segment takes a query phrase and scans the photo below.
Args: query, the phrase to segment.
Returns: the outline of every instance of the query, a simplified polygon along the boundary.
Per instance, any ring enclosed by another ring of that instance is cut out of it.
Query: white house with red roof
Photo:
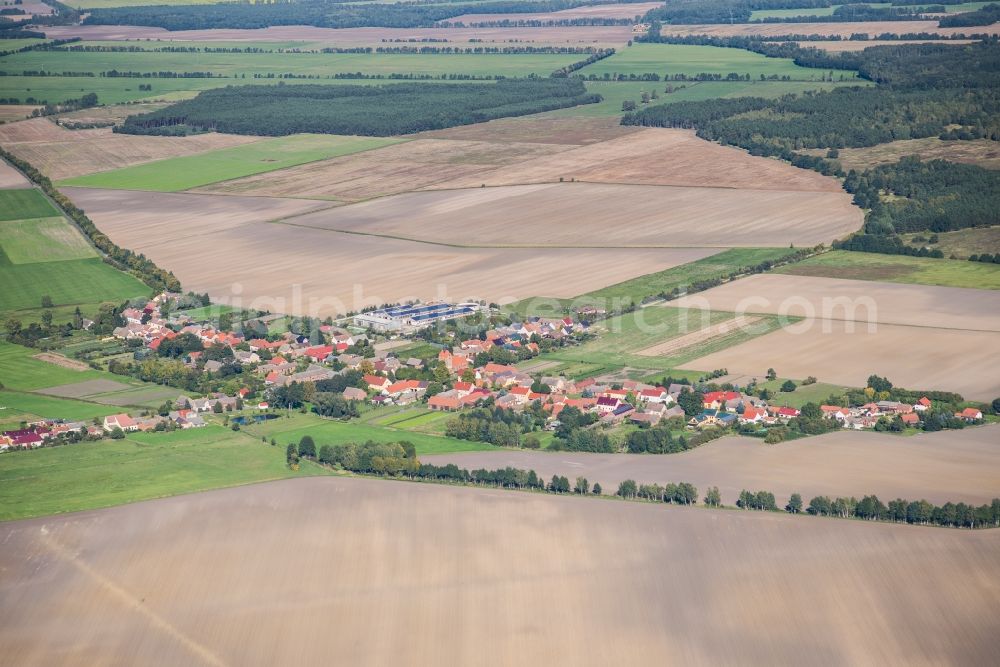
[[[103,423],[103,427],[105,431],[110,432],[117,428],[127,432],[139,430],[139,426],[137,422],[127,414],[123,413],[105,417]]]

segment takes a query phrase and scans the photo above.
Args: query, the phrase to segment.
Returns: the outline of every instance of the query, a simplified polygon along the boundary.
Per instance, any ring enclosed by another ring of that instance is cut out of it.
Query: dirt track
[[[60,664],[342,664],[349,665],[694,664],[989,664],[994,660],[1000,610],[1000,531],[977,532],[638,504],[370,480],[312,478],[224,490],[63,517],[0,525],[5,557],[0,574],[0,637],[5,659],[20,666]]]

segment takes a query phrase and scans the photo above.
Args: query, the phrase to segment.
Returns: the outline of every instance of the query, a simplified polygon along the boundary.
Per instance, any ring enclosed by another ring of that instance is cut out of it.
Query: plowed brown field
[[[774,23],[738,24],[663,25],[661,35],[686,35],[741,36],[758,35],[762,36],[811,35],[837,36],[847,38],[854,34],[866,34],[873,37],[885,33],[895,34],[926,33],[948,36],[954,34],[1000,34],[1000,23],[984,26],[956,28],[938,28],[938,21],[883,21],[879,22],[811,23]]]
[[[230,489],[60,517],[0,525],[5,558],[0,574],[0,639],[6,660],[19,666],[73,664],[518,665],[523,663],[589,665],[630,664],[993,664],[1000,606],[1000,530],[966,531],[643,504],[361,479],[311,478]]]
[[[978,505],[987,504],[1000,495],[1000,425],[899,437],[891,434],[842,431],[768,446],[755,439],[726,437],[679,454],[659,455],[601,454],[566,452],[489,451],[422,456],[420,461],[437,464],[453,463],[467,469],[514,467],[532,469],[547,480],[553,475],[582,476],[613,491],[622,480],[631,479],[644,483],[690,482],[701,490],[718,485],[724,504],[734,505],[742,489],[772,491],[782,504],[794,493],[800,493],[806,501],[817,495],[860,497],[874,493],[885,502],[900,497],[910,500],[925,499],[935,503],[964,502]]]

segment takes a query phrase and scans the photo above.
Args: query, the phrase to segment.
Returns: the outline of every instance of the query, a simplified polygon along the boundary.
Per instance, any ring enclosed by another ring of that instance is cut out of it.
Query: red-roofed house
[[[767,414],[764,408],[747,407],[738,419],[741,424],[746,424],[751,423],[756,424],[765,421]]]
[[[328,345],[316,346],[305,349],[303,355],[308,357],[316,361],[323,361],[333,353],[335,347]]]
[[[389,387],[392,384],[387,377],[374,375],[364,375],[363,380],[366,382],[370,389],[378,391],[382,391]]]
[[[703,407],[706,409],[720,409],[730,402],[739,400],[743,397],[739,392],[731,391],[716,391],[705,393],[703,399]]]
[[[117,428],[127,432],[138,430],[138,424],[127,414],[123,413],[104,417],[103,427],[106,431],[110,432]]]
[[[932,407],[932,402],[926,396],[921,398],[913,405],[913,409],[919,412],[924,411]]]
[[[620,408],[623,404],[621,400],[615,397],[609,396],[603,396],[598,398],[595,405],[597,411],[601,414],[609,414],[614,412]]]
[[[955,414],[955,417],[970,422],[981,420],[983,416],[982,412],[975,408],[969,407]]]
[[[448,391],[437,394],[428,399],[428,408],[433,410],[450,411],[457,410],[462,407],[462,399],[456,395],[453,391]]]
[[[664,387],[657,387],[649,389],[644,389],[639,392],[637,396],[637,401],[648,403],[668,403],[673,401]]]
[[[916,426],[920,421],[919,415],[914,412],[901,414],[900,418],[904,424],[911,426]]]

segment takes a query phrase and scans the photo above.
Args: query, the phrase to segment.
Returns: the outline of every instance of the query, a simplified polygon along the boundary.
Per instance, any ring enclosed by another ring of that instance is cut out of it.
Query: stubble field
[[[373,150],[360,155],[322,161],[269,173],[207,186],[199,191],[274,196],[317,197],[356,200],[422,189],[455,189],[572,181],[599,183],[712,187],[738,189],[836,193],[843,194],[837,182],[814,172],[798,169],[779,161],[751,156],[743,151],[704,141],[688,130],[660,129],[635,130],[584,145],[574,122],[564,119],[496,123],[500,137],[488,136],[487,127],[467,126],[475,130],[421,134],[415,141]]]
[[[958,392],[972,400],[990,400],[1000,394],[1000,368],[995,351],[1000,343],[1000,294],[996,291],[771,274],[754,276],[672,302],[679,307],[799,316],[806,319],[775,332],[683,364],[682,368],[705,370],[727,367],[731,374],[762,377],[770,366],[783,377],[800,378],[815,376],[821,381],[860,387],[873,372],[888,377],[898,386],[926,390],[938,389]]]
[[[729,36],[748,36],[757,35],[765,37],[792,35],[807,35],[836,36],[846,39],[855,34],[866,34],[873,38],[883,34],[896,34],[927,33],[948,36],[955,34],[1000,34],[1000,22],[987,26],[977,26],[957,28],[939,28],[936,19],[927,21],[886,21],[830,23],[775,23],[664,25],[661,30],[662,35],[679,36],[690,35]]]
[[[682,368],[702,370],[725,368],[731,373],[747,377],[764,377],[768,368],[775,368],[781,376],[800,379],[813,375],[821,381],[849,386],[862,386],[872,373],[887,377],[897,386],[918,390],[941,390],[958,392],[970,400],[990,401],[1000,395],[1000,369],[996,352],[1000,343],[1000,333],[993,331],[973,331],[878,324],[876,333],[869,333],[863,324],[850,331],[848,323],[840,321],[809,322],[797,326],[812,326],[811,330],[801,334],[786,328],[683,364]]]
[[[508,301],[544,293],[568,297],[636,276],[682,264],[716,253],[716,249],[512,248],[459,248],[368,235],[350,234],[266,221],[330,203],[303,200],[281,200],[281,205],[267,206],[274,199],[186,194],[162,194],[67,188],[67,192],[113,240],[170,267],[188,289],[207,293],[226,302],[234,297],[234,284],[244,305],[293,314],[336,314],[373,304],[397,302],[406,298],[471,297]],[[206,221],[214,215],[218,221],[206,231]],[[213,257],[209,263],[204,259],[210,249]]]
[[[676,660],[687,664],[764,663],[988,664],[993,658],[1000,601],[1000,534],[647,505],[372,480],[313,478],[205,493],[58,518],[4,524],[0,533],[8,557],[0,574],[0,637],[7,657],[20,665],[98,662],[244,664],[250,662],[323,663],[332,659],[349,664],[514,664],[529,656],[538,662],[585,665]]]
[[[584,183],[545,184],[409,193],[298,217],[288,222],[295,225],[448,244],[523,247],[714,247],[809,246],[832,240],[861,226],[861,213],[844,193],[828,193]]]
[[[623,45],[632,37],[631,26],[520,27],[516,28],[396,28],[368,27],[335,29],[304,26],[276,26],[260,29],[222,29],[170,31],[155,27],[86,25],[82,26],[46,26],[44,32],[48,38],[63,39],[70,37],[80,37],[85,40],[154,40],[222,42],[297,41],[321,42],[339,45],[377,45],[384,42],[438,40],[453,42],[497,43],[574,44],[618,46]]]
[[[462,23],[467,26],[479,23],[488,23],[500,21],[516,22],[521,21],[537,21],[541,22],[580,19],[629,19],[641,16],[653,9],[660,7],[660,3],[653,2],[639,3],[616,4],[585,6],[551,12],[516,13],[502,14],[464,14],[446,20],[447,23],[454,24]]]

